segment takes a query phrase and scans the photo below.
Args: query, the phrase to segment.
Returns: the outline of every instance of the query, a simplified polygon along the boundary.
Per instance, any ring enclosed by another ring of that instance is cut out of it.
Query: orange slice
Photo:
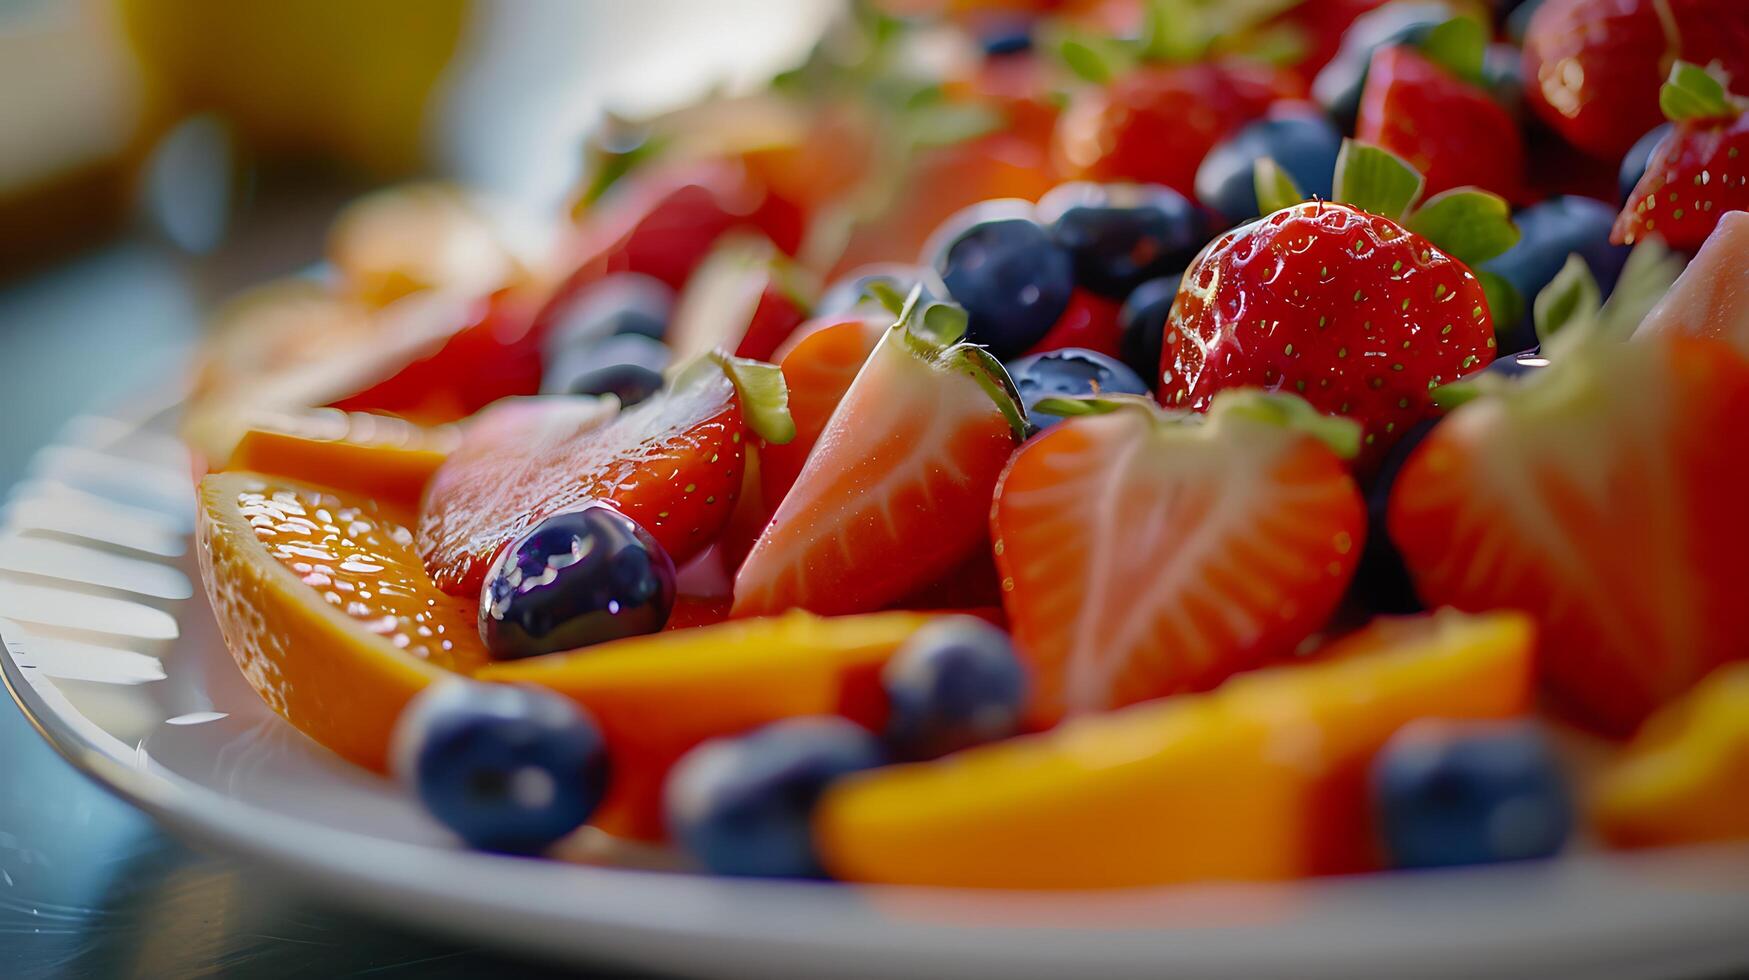
[[[452,426],[423,427],[394,417],[329,409],[312,409],[300,412],[271,413],[258,418],[244,434],[223,469],[252,471],[328,487],[347,495],[415,510],[431,476],[460,440],[459,430]]]
[[[412,534],[390,511],[317,488],[248,471],[209,475],[199,487],[198,537],[202,577],[222,634],[245,678],[270,707],[306,734],[348,760],[373,770],[386,771],[391,731],[402,708],[424,686],[449,672],[472,673],[488,659],[477,635],[472,603],[443,594],[432,585],[412,547]]]
[[[1269,880],[1362,868],[1370,839],[1363,777],[1370,758],[1398,728],[1417,717],[1486,718],[1519,715],[1530,708],[1533,629],[1517,612],[1468,616],[1448,611],[1413,621],[1380,623],[1338,644],[1316,662],[1243,674],[1210,694],[1180,695],[1103,715],[1086,716],[1051,731],[952,755],[939,761],[886,768],[852,776],[828,790],[814,821],[821,853],[834,877],[853,881],[1008,888],[1079,888],[1137,886],[1210,879]]]

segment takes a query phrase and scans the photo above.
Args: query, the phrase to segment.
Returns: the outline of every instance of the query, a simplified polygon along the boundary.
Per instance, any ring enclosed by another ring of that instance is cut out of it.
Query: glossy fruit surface
[[[1493,718],[1517,716],[1530,706],[1531,629],[1514,614],[1469,617],[1449,613],[1403,621],[1381,621],[1301,665],[1244,675],[1211,694],[1182,696],[1072,721],[1053,731],[956,753],[937,761],[890,767],[850,777],[827,791],[815,819],[816,839],[829,872],[845,880],[961,887],[1034,888],[1104,888],[1205,880],[1273,880],[1378,867],[1364,775],[1371,758],[1400,727],[1420,717]]]
[[[887,328],[881,318],[854,313],[816,322],[812,329],[806,324],[799,332],[800,338],[783,356],[779,364],[789,390],[789,408],[796,427],[796,437],[785,445],[767,445],[760,450],[760,477],[765,504],[773,510],[785,498],[843,397]]]
[[[1648,158],[1646,171],[1629,196],[1613,229],[1612,240],[1628,245],[1654,234],[1674,249],[1697,250],[1726,212],[1749,210],[1749,111],[1729,121],[1680,122],[1667,140],[1659,142]]]
[[[326,409],[313,409],[296,413],[275,413],[258,416],[245,432],[222,469],[250,471],[331,488],[345,494],[414,512],[427,483],[461,438],[454,426],[421,427],[393,417]]]
[[[1196,180],[1197,200],[1233,224],[1260,216],[1255,187],[1256,161],[1267,157],[1281,167],[1308,198],[1331,198],[1332,176],[1341,142],[1341,133],[1313,107],[1291,102],[1270,112],[1270,116],[1249,123],[1211,149],[1198,169]]]
[[[1373,763],[1371,782],[1379,826],[1389,865],[1399,868],[1427,868],[1485,864],[1552,857],[1562,849],[1574,827],[1573,800],[1552,745],[1539,728],[1527,722],[1456,724],[1441,720],[1421,720],[1402,729],[1385,746]]]
[[[1019,730],[1027,689],[1027,675],[1005,631],[973,617],[957,616],[933,622],[914,633],[883,668],[882,681],[890,709],[884,736],[889,747],[902,759],[929,758],[1008,737]]]
[[[1062,185],[1045,195],[1038,203],[1038,216],[1053,240],[1071,256],[1075,284],[1101,295],[1121,299],[1143,282],[1184,267],[1207,240],[1206,220],[1193,204],[1177,191],[1158,185],[1134,184],[1105,185],[1081,182]]]
[[[418,531],[419,550],[438,587],[457,595],[476,594],[500,549],[548,516],[592,500],[605,500],[650,532],[677,563],[683,563],[715,539],[726,521],[740,488],[746,432],[735,387],[718,371],[652,398],[604,423],[566,426],[510,440],[475,428],[438,471],[428,489]]]
[[[1283,657],[1324,624],[1351,577],[1365,531],[1364,506],[1342,460],[1320,440],[1247,408],[1244,394],[1220,402],[1206,423],[1171,420],[1144,402],[1063,422],[1023,445],[1003,475],[990,520],[1007,615],[1035,683],[1029,718],[1040,724],[1176,693],[1210,688],[1233,673]]]
[[[454,672],[469,673],[488,659],[473,625],[472,602],[442,594],[426,579],[406,528],[372,504],[278,478],[238,471],[210,476],[200,482],[197,532],[202,574],[220,631],[243,676],[269,706],[301,731],[349,761],[377,772],[387,768],[391,727],[405,704],[425,686]]]
[[[1120,335],[1119,350],[1121,359],[1153,390],[1158,385],[1165,325],[1181,284],[1181,276],[1175,274],[1143,283],[1126,299],[1119,316]]]
[[[1749,362],[1719,342],[1676,337],[1622,344],[1602,342],[1565,355],[1521,386],[1468,402],[1445,419],[1406,463],[1391,499],[1388,526],[1426,602],[1471,610],[1514,608],[1532,613],[1540,628],[1539,670],[1549,691],[1572,715],[1605,733],[1626,734],[1658,706],[1678,696],[1715,667],[1746,654],[1738,639],[1749,626],[1749,608],[1738,601],[1746,571],[1740,557],[1749,549],[1749,514],[1738,504],[1749,477],[1749,443],[1739,421],[1749,409]]]
[[[802,614],[739,620],[611,642],[574,653],[490,664],[479,675],[487,681],[534,684],[561,693],[586,708],[598,721],[613,755],[615,775],[595,823],[607,832],[643,839],[660,839],[664,833],[662,785],[671,766],[697,744],[711,738],[737,735],[782,718],[838,714],[874,731],[884,726],[886,710],[879,674],[882,666],[900,644],[932,617],[914,613],[892,612],[825,619]]]
[[[1435,27],[1451,18],[1454,12],[1448,4],[1435,0],[1424,2],[1402,2],[1398,0],[1361,14],[1354,19],[1343,35],[1339,51],[1319,72],[1313,81],[1312,94],[1332,120],[1345,131],[1352,129],[1359,114],[1362,96],[1375,52],[1391,45],[1419,43]]]
[[[1356,139],[1385,148],[1403,158],[1426,178],[1425,192],[1430,195],[1462,186],[1477,186],[1513,200],[1524,197],[1524,150],[1517,123],[1486,91],[1454,75],[1408,46],[1393,45],[1374,52],[1356,126]]]
[[[1119,322],[1121,308],[1115,301],[1078,288],[1072,293],[1069,303],[1055,325],[1026,354],[1033,355],[1070,348],[1083,348],[1111,357],[1117,357],[1121,338]]]
[[[1623,156],[1618,175],[1619,199],[1625,203],[1647,170],[1652,154],[1674,129],[1674,124],[1666,122],[1644,133]]]
[[[1335,202],[1307,202],[1229,232],[1211,244],[1188,269],[1167,326],[1157,395],[1164,406],[1203,410],[1218,391],[1245,386],[1298,393],[1320,411],[1352,417],[1364,426],[1362,466],[1373,464],[1396,438],[1429,412],[1428,390],[1482,368],[1493,358],[1496,343],[1486,298],[1475,275],[1462,263],[1391,220]]]
[[[647,531],[608,505],[595,504],[550,516],[509,544],[488,573],[481,599],[479,618],[481,638],[495,659],[514,659],[574,649],[663,629],[675,598],[675,567],[667,554]]]
[[[832,781],[853,772],[873,768],[884,763],[884,753],[877,739],[865,729],[841,718],[813,717],[779,721],[744,736],[709,741],[694,749],[673,768],[664,794],[669,832],[683,850],[715,874],[746,876],[824,878],[813,843],[810,822],[817,799]]]
[[[1635,336],[1683,335],[1712,338],[1730,344],[1749,358],[1749,213],[1732,212],[1722,216],[1717,227],[1666,294],[1636,329]]]
[[[426,688],[402,713],[395,730],[395,769],[430,814],[475,848],[515,854],[538,854],[585,823],[605,796],[610,767],[601,734],[591,718],[566,699],[539,689],[451,680]]]
[[[1068,348],[1029,356],[1010,362],[1007,367],[1033,425],[1042,428],[1057,424],[1061,417],[1034,409],[1040,399],[1050,397],[1072,397],[1104,393],[1148,395],[1146,385],[1125,365],[1097,352],[1074,348]]]
[[[988,347],[999,357],[1016,356],[1036,344],[1062,315],[1075,284],[1072,256],[1040,224],[1025,217],[1005,217],[974,223],[951,236],[934,259],[936,269],[955,301],[965,307],[971,319],[967,337]]]
[[[542,390],[544,394],[592,395],[614,394],[622,406],[634,405],[650,397],[663,387],[663,370],[669,366],[672,354],[664,344],[641,334],[614,334],[592,344],[579,344],[565,349],[555,358],[550,358],[543,371]]]

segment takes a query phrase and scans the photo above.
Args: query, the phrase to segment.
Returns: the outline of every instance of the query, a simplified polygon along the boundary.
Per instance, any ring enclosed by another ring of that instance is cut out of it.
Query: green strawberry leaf
[[[1616,284],[1598,317],[1600,325],[1609,336],[1619,338],[1630,336],[1646,316],[1662,300],[1684,268],[1683,259],[1654,238],[1641,241],[1630,253]]]
[[[1673,64],[1667,79],[1659,89],[1659,105],[1666,118],[1674,122],[1736,117],[1737,111],[1723,83],[1701,66],[1679,60]]]
[[[1446,191],[1429,198],[1406,220],[1407,227],[1473,268],[1482,262],[1500,255],[1517,243],[1520,233],[1511,218],[1509,204],[1498,195],[1469,186]]]
[[[1291,207],[1305,200],[1305,196],[1293,181],[1292,177],[1271,158],[1266,156],[1256,162],[1254,174],[1254,186],[1261,214],[1268,215],[1284,208]]]
[[[904,314],[908,297],[900,292],[890,280],[877,278],[866,282],[862,288],[862,294],[875,301],[895,317],[899,317]]]
[[[971,140],[1002,128],[1005,121],[1001,113],[986,106],[967,103],[951,103],[942,102],[915,106],[905,116],[912,145],[920,147],[936,147],[947,146]]]
[[[1484,84],[1483,68],[1488,40],[1488,30],[1480,21],[1466,16],[1458,16],[1433,27],[1417,47],[1427,58],[1468,82],[1478,85]]]
[[[1570,255],[1560,272],[1536,297],[1533,305],[1535,332],[1540,342],[1546,345],[1557,333],[1570,326],[1595,321],[1602,307],[1602,300],[1599,286],[1582,257],[1575,253]]]
[[[773,364],[729,355],[717,350],[706,357],[717,364],[737,389],[743,417],[748,427],[769,444],[778,445],[786,444],[796,437],[796,426],[789,410],[787,386],[780,369]]]
[[[1495,329],[1497,334],[1504,332],[1521,321],[1525,314],[1525,301],[1518,289],[1502,276],[1487,270],[1477,268],[1474,272],[1483,289]]]
[[[1149,0],[1144,6],[1141,52],[1144,60],[1170,62],[1187,62],[1197,60],[1207,49],[1212,39],[1204,10],[1193,0]]]
[[[1161,411],[1151,398],[1130,394],[1115,393],[1095,396],[1053,396],[1040,399],[1034,405],[1035,410],[1042,413],[1068,417],[1108,414],[1126,408],[1142,408],[1152,413]]]
[[[1425,185],[1423,176],[1400,157],[1379,147],[1345,138],[1340,149],[1335,169],[1333,195],[1335,200],[1393,220],[1400,220],[1419,198]]]
[[[1017,443],[1026,440],[1029,425],[1026,409],[1014,383],[999,360],[982,347],[969,344],[956,344],[948,350],[948,356],[974,379],[991,399],[1010,426],[1011,434]]]
[[[1089,32],[1066,29],[1057,35],[1057,40],[1051,47],[1058,59],[1067,70],[1083,80],[1096,85],[1104,85],[1133,68],[1138,61],[1138,52],[1135,44]]]
[[[1361,438],[1361,425],[1350,418],[1323,414],[1297,395],[1285,392],[1270,392],[1253,388],[1223,390],[1211,402],[1208,414],[1212,421],[1227,416],[1251,419],[1296,430],[1318,439],[1340,458],[1351,459],[1359,452]]]

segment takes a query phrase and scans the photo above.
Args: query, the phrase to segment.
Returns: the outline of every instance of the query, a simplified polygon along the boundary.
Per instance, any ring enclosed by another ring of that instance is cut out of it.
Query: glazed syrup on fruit
[[[246,491],[239,496],[239,509],[269,553],[336,608],[406,653],[449,669],[467,672],[488,660],[476,632],[473,609],[466,600],[443,594],[432,584],[412,547],[412,532],[369,507],[351,505],[333,495],[304,490]]]

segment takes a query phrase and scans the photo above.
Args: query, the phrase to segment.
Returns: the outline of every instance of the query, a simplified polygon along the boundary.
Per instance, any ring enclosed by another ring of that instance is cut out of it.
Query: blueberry
[[[644,528],[605,504],[590,504],[578,510],[550,516],[510,544],[497,558],[487,576],[482,593],[479,617],[481,635],[489,652],[497,659],[515,659],[576,648],[630,636],[658,632],[665,624],[674,602],[676,574],[671,558]]]
[[[1482,373],[1512,379],[1521,379],[1537,373],[1547,368],[1552,363],[1535,348],[1518,354],[1503,355],[1489,364]]]
[[[813,717],[782,720],[738,738],[710,740],[691,751],[672,770],[665,786],[665,806],[669,833],[686,852],[712,872],[728,875],[780,877],[825,877],[810,831],[811,813],[824,789],[838,776],[883,765],[886,760],[878,738],[850,721],[835,717]]]
[[[575,347],[565,351],[543,369],[542,392],[551,394],[595,395],[614,394],[625,407],[642,401],[663,387],[663,372],[672,357],[669,349],[661,342],[639,334],[611,335],[594,344]]]
[[[1095,293],[1120,300],[1144,281],[1184,268],[1208,239],[1207,222],[1193,204],[1175,190],[1152,184],[1099,184],[1079,182],[1061,185],[1046,194],[1038,204],[1038,216],[1047,226],[1054,241],[1071,255],[1076,284]]]
[[[1612,206],[1590,198],[1569,195],[1552,197],[1519,212],[1513,217],[1522,237],[1509,251],[1482,264],[1483,269],[1501,276],[1521,294],[1528,312],[1537,293],[1552,281],[1571,254],[1578,253],[1585,260],[1605,297],[1614,286],[1629,250],[1609,243],[1609,235],[1617,212]],[[1495,324],[1499,350],[1504,353],[1524,351],[1536,343],[1528,313],[1514,324]]]
[[[1061,417],[1035,411],[1034,406],[1040,399],[1059,396],[1080,396],[1104,393],[1148,394],[1147,387],[1139,376],[1122,363],[1097,352],[1080,348],[1064,348],[1017,359],[1006,366],[1027,410],[1029,419],[1042,429],[1061,421]]]
[[[1258,159],[1269,156],[1291,176],[1297,186],[1309,197],[1331,198],[1335,162],[1341,145],[1341,134],[1322,115],[1311,112],[1283,113],[1251,122],[1217,145],[1205,157],[1196,174],[1196,193],[1200,202],[1234,224],[1259,216],[1260,210],[1255,191],[1255,170]]]
[[[1645,173],[1651,156],[1656,149],[1673,131],[1674,125],[1667,122],[1654,128],[1639,138],[1629,150],[1622,161],[1618,178],[1620,201],[1625,203]]]
[[[925,298],[935,298],[935,290],[928,282],[934,275],[921,267],[899,263],[876,263],[859,267],[827,287],[813,310],[815,317],[842,314],[870,300],[867,290],[870,283],[882,282],[900,296],[905,296],[920,283],[924,283]]]
[[[1432,418],[1416,423],[1390,449],[1366,486],[1368,526],[1361,557],[1353,581],[1353,592],[1367,608],[1382,614],[1404,614],[1419,611],[1424,607],[1415,591],[1405,561],[1389,535],[1387,523],[1388,503],[1397,476],[1408,459],[1437,424],[1438,419]]]
[[[986,346],[999,359],[1014,358],[1036,344],[1054,325],[1067,306],[1076,282],[1070,253],[1054,242],[1047,230],[1029,216],[1030,207],[1022,202],[999,202],[981,204],[951,219],[931,238],[932,263],[952,298],[967,310],[970,320],[966,340]]]
[[[1122,360],[1153,390],[1160,377],[1164,327],[1180,285],[1181,275],[1177,273],[1142,284],[1131,294],[1121,309],[1119,320],[1120,327],[1119,350]]]
[[[1376,8],[1356,18],[1345,32],[1338,53],[1319,72],[1313,83],[1313,97],[1345,132],[1352,132],[1358,114],[1361,97],[1373,52],[1385,46],[1401,43],[1419,43],[1434,27],[1453,17],[1452,9],[1443,2],[1397,2]]]
[[[979,31],[979,42],[987,57],[1001,57],[1029,52],[1033,47],[1031,22],[1023,18],[999,18],[983,25]]]
[[[1006,632],[972,617],[950,617],[919,629],[884,666],[882,680],[889,706],[886,742],[899,758],[931,758],[1012,735],[1018,730],[1027,689],[1027,677]]]
[[[659,341],[664,337],[674,303],[674,292],[658,279],[637,273],[618,273],[607,277],[588,287],[571,300],[545,340],[544,353],[550,365],[566,352],[592,345],[614,335],[635,334]]]
[[[474,848],[511,853],[536,855],[586,822],[606,794],[609,761],[596,723],[572,702],[542,689],[478,683],[456,679],[433,684],[413,700],[397,722],[394,737],[394,768],[432,815]]]
[[[1371,774],[1373,797],[1385,848],[1393,866],[1401,868],[1445,867],[1544,858],[1558,854],[1573,828],[1574,816],[1569,790],[1551,745],[1538,727],[1528,722],[1452,722],[1428,720],[1412,724],[1397,733],[1374,761]]]

